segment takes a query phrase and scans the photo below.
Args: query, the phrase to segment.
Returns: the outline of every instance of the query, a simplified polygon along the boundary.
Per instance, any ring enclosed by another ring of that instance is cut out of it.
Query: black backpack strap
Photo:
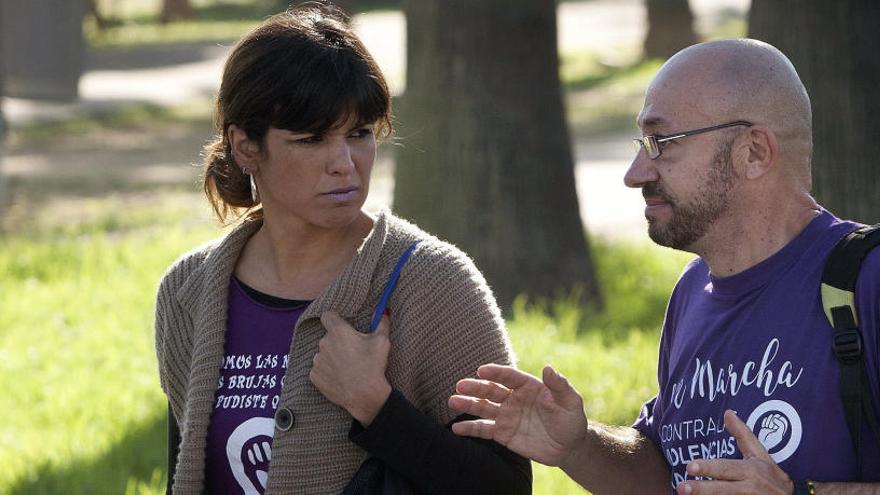
[[[868,252],[880,244],[880,224],[860,228],[844,237],[834,248],[826,262],[822,278],[821,295],[825,313],[833,329],[833,349],[840,366],[840,389],[849,431],[855,448],[861,476],[861,440],[860,435],[863,413],[878,446],[880,448],[880,426],[871,399],[871,392],[865,363],[863,340],[858,327],[858,317],[855,305],[855,288],[861,264]]]

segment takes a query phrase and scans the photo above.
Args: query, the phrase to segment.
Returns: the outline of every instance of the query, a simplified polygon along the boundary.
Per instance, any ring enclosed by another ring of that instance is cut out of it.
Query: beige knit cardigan
[[[353,418],[342,408],[331,403],[313,386],[308,377],[317,346],[325,331],[318,318],[323,311],[331,310],[339,313],[360,331],[366,331],[385,284],[403,251],[415,240],[421,241],[404,269],[389,306],[392,312],[391,348],[386,375],[393,386],[421,411],[445,425],[457,414],[446,407],[458,379],[475,375],[476,367],[487,362],[511,364],[513,357],[502,319],[489,287],[470,259],[458,249],[383,211],[378,216],[373,229],[340,275],[308,306],[296,326],[279,406],[291,409],[296,423],[286,432],[275,430],[266,494],[339,494],[368,454],[346,438]],[[201,494],[204,485],[206,438],[224,352],[229,280],[246,241],[261,227],[258,220],[241,224],[223,238],[182,256],[166,273],[158,290],[155,329],[160,381],[180,427],[182,438],[173,487],[173,494]]]

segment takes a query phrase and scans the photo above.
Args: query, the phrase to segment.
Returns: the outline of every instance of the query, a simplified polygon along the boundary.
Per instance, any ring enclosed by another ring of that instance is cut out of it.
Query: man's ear
[[[231,152],[236,164],[244,170],[253,171],[257,169],[261,152],[259,144],[248,137],[244,130],[234,125],[230,125],[227,131],[227,137],[230,144]]]
[[[768,126],[757,124],[748,128],[744,136],[745,140],[746,153],[744,172],[747,179],[756,179],[762,176],[774,168],[778,162],[779,148],[778,141],[773,131]]]

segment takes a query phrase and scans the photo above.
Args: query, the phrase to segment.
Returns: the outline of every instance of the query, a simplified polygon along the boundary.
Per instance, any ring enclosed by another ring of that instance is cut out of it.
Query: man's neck
[[[746,270],[769,258],[794,239],[820,212],[819,206],[808,194],[796,201],[790,201],[788,205],[778,204],[768,204],[756,207],[746,207],[744,212],[729,215],[717,223],[694,247],[693,251],[701,257],[708,265],[712,274],[720,277],[731,276]]]

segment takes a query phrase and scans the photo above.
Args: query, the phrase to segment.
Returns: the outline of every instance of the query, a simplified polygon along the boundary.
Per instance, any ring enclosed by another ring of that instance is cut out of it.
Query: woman
[[[157,294],[156,341],[161,383],[170,404],[170,477],[174,493],[334,493],[358,491],[369,459],[381,459],[387,479],[405,480],[415,491],[429,493],[529,493],[531,481],[529,462],[494,443],[456,437],[447,427],[457,419],[445,404],[457,380],[472,375],[483,362],[510,363],[512,356],[500,314],[482,276],[463,253],[384,211],[373,218],[362,210],[376,153],[376,138],[391,134],[390,96],[377,65],[337,12],[321,5],[307,5],[270,19],[238,42],[226,64],[217,103],[215,120],[216,140],[206,148],[204,190],[222,222],[244,209],[247,213],[229,234],[180,258],[165,274]],[[378,329],[371,334],[371,321],[391,274],[406,251],[411,251]]]

